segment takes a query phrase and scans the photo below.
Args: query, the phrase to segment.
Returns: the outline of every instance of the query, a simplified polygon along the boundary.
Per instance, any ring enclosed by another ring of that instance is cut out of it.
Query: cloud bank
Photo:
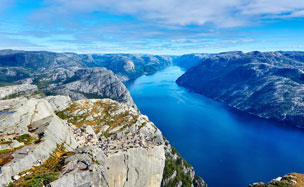
[[[47,7],[36,12],[36,15],[48,16],[51,17],[55,14],[62,16],[69,16],[81,13],[87,13],[97,11],[103,11],[120,15],[130,15],[142,20],[154,22],[161,24],[178,25],[198,25],[213,24],[219,27],[231,27],[246,26],[262,19],[274,18],[299,17],[304,17],[304,0],[298,0],[222,0],[167,0],[91,0],[45,0],[43,4]]]
[[[168,54],[177,54],[199,52],[218,52],[230,50],[296,50],[301,49],[304,42],[304,0],[179,0],[25,0],[0,0],[0,37],[1,41],[0,48],[14,48],[40,50],[86,52],[122,52]]]

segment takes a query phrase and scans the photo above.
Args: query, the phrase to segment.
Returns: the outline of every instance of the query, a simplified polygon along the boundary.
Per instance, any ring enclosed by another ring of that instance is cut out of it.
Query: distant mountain
[[[225,103],[235,108],[264,118],[282,121],[295,126],[304,128],[304,52],[261,52],[256,51],[248,53],[236,52],[231,52],[216,54],[204,59],[197,65],[191,68],[176,81],[178,85],[183,86],[189,89],[214,99]]]
[[[103,55],[94,54],[90,55],[81,55],[83,62],[90,67],[104,67],[113,71],[117,75],[120,80],[125,81],[137,78],[142,75],[155,73],[157,71],[172,64],[172,58],[169,56],[150,55],[134,54],[105,54]]]
[[[195,54],[187,54],[180,56],[176,58],[174,58],[174,64],[187,70],[194,66],[198,64],[203,60],[207,58],[213,54],[201,53],[197,53]]]
[[[0,67],[12,68],[13,67],[18,68],[22,68],[26,69],[28,73],[44,73],[56,71],[57,68],[61,68],[82,67],[86,67],[88,66],[84,63],[79,55],[71,53],[58,53],[42,51],[27,51],[5,50],[0,50]]]
[[[89,98],[110,98],[118,101],[123,102],[135,107],[135,105],[127,89],[121,81],[125,81],[137,78],[142,75],[153,73],[160,69],[172,64],[172,60],[170,56],[146,55],[116,54],[109,54],[103,55],[91,54],[59,53],[40,51],[0,50],[0,86],[5,86],[13,84],[36,84],[40,90],[42,90],[47,94],[55,95],[58,94],[70,96],[74,100]],[[114,74],[108,70],[113,70]]]
[[[0,50],[0,67],[4,68],[8,68],[12,71],[16,71],[16,67],[19,71],[23,73],[21,78],[28,77],[29,72],[33,74],[40,73],[47,73],[57,71],[58,68],[70,69],[92,67],[104,67],[114,72],[120,80],[125,81],[137,78],[142,75],[154,73],[160,69],[172,64],[172,58],[169,56],[149,55],[141,54],[136,55],[134,54],[87,54],[65,53],[58,53],[42,51],[29,51],[7,50]]]

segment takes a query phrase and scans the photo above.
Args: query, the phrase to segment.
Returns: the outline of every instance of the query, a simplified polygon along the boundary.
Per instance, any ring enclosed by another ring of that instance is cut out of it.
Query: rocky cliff
[[[149,119],[130,106],[108,99],[89,99],[73,101],[68,96],[51,96],[43,98],[31,98],[19,97],[11,99],[0,100],[0,135],[1,139],[0,150],[0,186],[44,186],[49,184],[53,186],[172,186],[168,182],[172,181],[179,186],[205,186],[204,181],[194,176],[194,169],[183,160],[177,152],[172,150],[171,145],[165,140],[160,131]],[[167,167],[173,165],[167,160],[176,161],[173,167]],[[187,178],[181,180],[179,176],[186,176]],[[172,176],[172,171],[178,174]],[[170,174],[170,179],[167,178],[168,174]]]
[[[252,52],[248,53],[236,52],[228,52],[213,55],[205,59],[196,66],[192,67],[176,81],[178,85],[183,86],[189,89],[225,103],[240,110],[265,118],[284,122],[299,127],[304,127],[304,52]]]

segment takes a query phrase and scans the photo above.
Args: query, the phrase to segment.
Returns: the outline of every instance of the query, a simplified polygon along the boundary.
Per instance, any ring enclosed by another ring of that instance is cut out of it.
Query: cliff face
[[[246,53],[238,52],[228,52],[210,56],[197,65],[188,70],[185,74],[178,78],[176,82],[180,85],[207,96],[225,103],[235,108],[261,117],[285,122],[298,127],[304,127],[304,102],[303,104],[304,82],[304,53],[300,52],[269,52],[265,53],[257,52]]]
[[[161,182],[166,181],[174,180],[174,176],[166,180],[164,173],[168,173],[168,159],[175,160],[181,157],[172,152],[170,144],[165,140],[160,131],[149,119],[130,106],[108,99],[89,99],[74,101],[65,96],[50,96],[40,99],[20,97],[6,100],[0,100],[0,134],[1,138],[0,155],[0,165],[2,166],[0,176],[0,186],[6,186],[10,182],[10,186],[31,185],[40,186],[50,184],[54,186],[153,186],[171,186]],[[194,172],[192,167],[180,165],[183,169],[189,183],[178,183],[184,186],[194,186]],[[201,179],[200,184],[206,184]]]

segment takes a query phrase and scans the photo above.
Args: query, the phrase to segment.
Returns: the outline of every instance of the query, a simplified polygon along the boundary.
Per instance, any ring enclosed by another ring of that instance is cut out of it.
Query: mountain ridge
[[[237,52],[230,52],[214,54],[209,57],[204,59],[195,66],[186,71],[187,72],[176,80],[177,84],[204,95],[227,104],[232,107],[258,116],[264,118],[280,121],[299,127],[303,128],[304,120],[303,95],[304,87],[303,83],[304,73],[304,52],[260,52],[255,51],[247,53]]]

